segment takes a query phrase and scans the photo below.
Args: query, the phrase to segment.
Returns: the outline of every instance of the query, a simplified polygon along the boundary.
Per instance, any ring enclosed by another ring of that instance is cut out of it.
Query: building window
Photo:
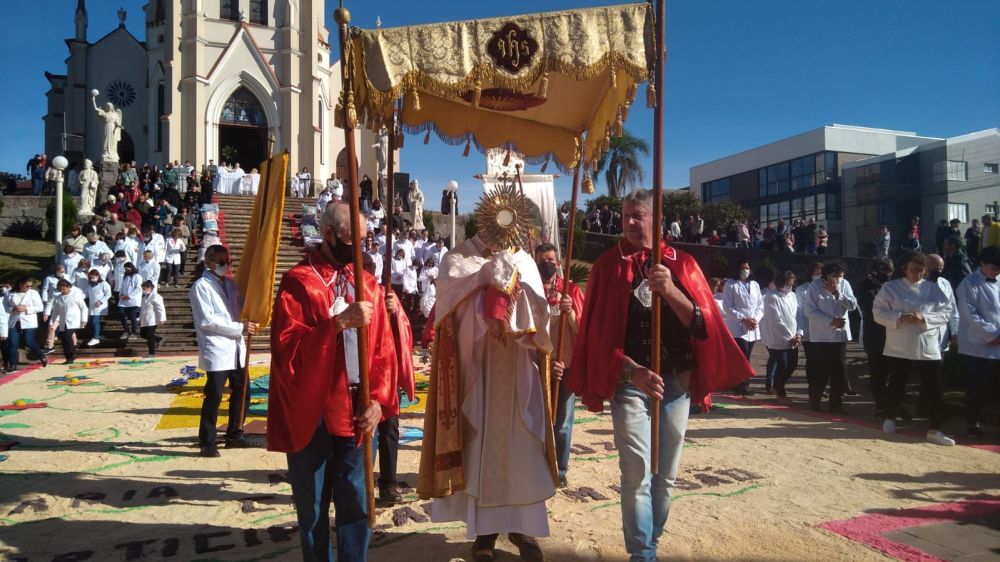
[[[730,177],[703,183],[703,200],[707,203],[729,199],[730,187]]]
[[[835,220],[840,219],[838,194],[832,193],[825,194],[826,200],[826,216],[827,220]],[[822,195],[817,196],[822,198]]]
[[[268,0],[250,0],[250,22],[256,24],[268,26]]]
[[[996,204],[985,204],[985,214],[988,214],[994,217],[1000,216],[1000,205]]]
[[[968,204],[948,203],[947,212],[947,220],[958,219],[961,223],[965,224],[969,222],[968,217]]]
[[[984,163],[984,174],[996,174],[1000,173],[1000,164],[996,163]]]
[[[933,181],[937,182],[944,181],[967,181],[967,163],[964,161],[942,161],[933,163],[932,170]]]
[[[222,113],[221,124],[260,127],[267,127],[267,120],[262,105],[246,88],[240,88],[225,103]]]
[[[220,0],[220,19],[236,21],[239,21],[239,0]]]

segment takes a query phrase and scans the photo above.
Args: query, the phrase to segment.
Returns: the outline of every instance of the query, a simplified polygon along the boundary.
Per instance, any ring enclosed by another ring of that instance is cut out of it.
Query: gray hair
[[[623,205],[639,206],[651,211],[653,210],[652,191],[646,189],[638,188],[628,193],[623,199]]]
[[[327,227],[331,227],[335,234],[341,227],[350,227],[350,208],[348,204],[342,201],[338,202],[334,201],[327,205],[320,217],[319,222],[319,229],[322,236]]]

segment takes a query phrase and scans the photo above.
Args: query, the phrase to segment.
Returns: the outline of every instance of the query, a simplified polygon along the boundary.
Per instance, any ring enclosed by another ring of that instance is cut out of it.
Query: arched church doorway
[[[119,161],[122,162],[130,163],[135,160],[135,149],[133,140],[128,132],[123,129],[121,131],[121,137],[117,145],[117,152],[119,156]]]
[[[219,138],[218,153],[220,161],[231,163],[238,162],[246,172],[259,167],[266,158],[268,124],[264,109],[256,97],[247,88],[240,88],[232,94],[223,107],[219,120]]]

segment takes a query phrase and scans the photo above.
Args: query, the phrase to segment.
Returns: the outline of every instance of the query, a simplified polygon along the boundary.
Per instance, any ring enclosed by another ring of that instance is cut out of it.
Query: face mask
[[[353,249],[352,245],[344,243],[343,241],[338,241],[337,245],[330,244],[329,242],[326,242],[329,249],[335,261],[340,264],[348,264],[352,263],[353,257]]]
[[[151,291],[143,291],[143,295],[148,297],[149,296],[152,294]]]
[[[58,279],[62,279],[65,277],[65,273],[59,272],[55,273],[55,275]]]
[[[130,276],[136,273],[137,272],[133,269],[129,269],[125,269],[125,271],[124,272],[126,276]]]
[[[96,286],[100,282],[98,279],[92,278],[88,280],[90,281],[89,282],[92,286]]]
[[[125,262],[125,258],[116,258],[115,261],[120,264]]]
[[[821,278],[821,275],[814,275],[812,278],[813,282],[814,281]]]
[[[793,290],[793,286],[785,286],[781,288],[780,291],[787,294],[788,293],[789,293]]]
[[[543,280],[549,280],[556,274],[558,267],[556,263],[545,261],[547,262],[541,262],[537,264],[540,274]]]
[[[750,270],[748,269],[741,269],[739,273],[740,278],[743,279],[747,279],[750,275]]]
[[[224,277],[228,274],[229,268],[228,264],[224,265],[216,265],[213,270],[215,274],[219,277]]]
[[[937,282],[941,275],[941,271],[933,271],[928,274],[928,279],[934,282]]]

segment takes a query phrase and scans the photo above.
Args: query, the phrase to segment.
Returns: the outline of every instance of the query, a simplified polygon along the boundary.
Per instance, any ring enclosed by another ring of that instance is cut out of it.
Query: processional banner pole
[[[663,221],[663,190],[662,183],[663,161],[663,113],[664,97],[663,72],[665,57],[664,25],[665,21],[665,0],[657,0],[655,18],[655,43],[656,53],[653,73],[649,87],[656,89],[652,97],[655,101],[654,114],[653,151],[653,247],[652,254],[654,267],[661,264],[661,248]],[[652,332],[651,371],[661,375],[661,296],[654,290],[653,297],[651,328]],[[652,474],[659,474],[659,440],[660,400],[652,399],[651,404],[652,453],[651,464]]]
[[[574,171],[571,200],[571,205],[567,228],[567,238],[563,269],[563,285],[561,293],[561,299],[568,295],[568,290],[574,242],[577,213],[579,177],[583,162],[582,153],[578,164]],[[557,334],[555,351],[553,361],[562,361],[563,353],[563,346],[568,323],[567,315],[560,311],[560,319]],[[556,380],[552,392],[552,411],[553,419],[557,412],[559,402],[560,380]]]

